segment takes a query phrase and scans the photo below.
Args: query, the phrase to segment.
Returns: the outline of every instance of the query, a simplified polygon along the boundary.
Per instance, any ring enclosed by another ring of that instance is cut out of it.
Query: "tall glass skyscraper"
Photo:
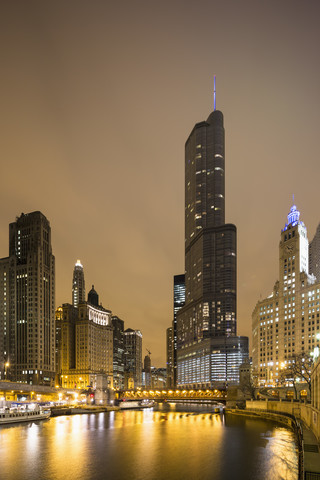
[[[173,379],[172,377],[173,386],[175,386],[177,381],[177,316],[178,312],[185,304],[185,295],[186,291],[185,286],[185,274],[174,275],[174,310],[173,329],[172,334],[173,338],[172,355],[172,373]]]
[[[177,384],[183,386],[212,386],[216,383],[222,384],[237,382],[239,374],[238,367],[248,355],[248,339],[244,337],[236,337],[236,226],[225,223],[225,138],[223,115],[220,111],[214,110],[205,121],[196,124],[188,138],[185,147],[185,269],[186,305],[177,313],[177,349],[178,375]]]

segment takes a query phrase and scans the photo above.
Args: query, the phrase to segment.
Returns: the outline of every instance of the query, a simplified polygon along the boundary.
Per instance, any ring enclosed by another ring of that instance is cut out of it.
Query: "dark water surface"
[[[0,480],[62,480],[98,480],[102,479],[119,480],[187,480],[243,480],[298,480],[297,465],[298,459],[293,432],[271,422],[229,415],[223,416],[210,414],[210,408],[189,407],[171,404],[160,407],[154,410],[114,412],[86,415],[80,415],[51,418],[45,421],[0,427]]]

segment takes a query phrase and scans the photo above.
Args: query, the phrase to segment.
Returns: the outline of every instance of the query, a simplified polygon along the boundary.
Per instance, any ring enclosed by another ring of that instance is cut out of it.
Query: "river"
[[[294,436],[292,432],[272,422],[230,415],[210,414],[210,407],[186,406],[169,404],[142,411],[122,411],[105,413],[56,417],[43,421],[0,427],[0,480],[126,480],[268,480],[298,480],[298,459]]]

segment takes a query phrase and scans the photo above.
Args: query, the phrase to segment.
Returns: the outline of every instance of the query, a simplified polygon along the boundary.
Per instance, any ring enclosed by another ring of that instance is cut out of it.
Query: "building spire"
[[[214,112],[216,109],[216,75],[214,75]]]

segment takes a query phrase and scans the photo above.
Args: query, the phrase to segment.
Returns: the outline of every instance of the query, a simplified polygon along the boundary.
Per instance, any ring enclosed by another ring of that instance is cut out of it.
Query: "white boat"
[[[155,402],[152,400],[145,399],[139,400],[126,399],[122,401],[121,401],[119,405],[119,406],[121,410],[130,409],[137,409],[150,408],[154,406]]]
[[[50,417],[52,411],[48,410],[43,410],[39,408],[21,410],[5,408],[2,412],[0,409],[0,425],[30,421],[42,420]]]

